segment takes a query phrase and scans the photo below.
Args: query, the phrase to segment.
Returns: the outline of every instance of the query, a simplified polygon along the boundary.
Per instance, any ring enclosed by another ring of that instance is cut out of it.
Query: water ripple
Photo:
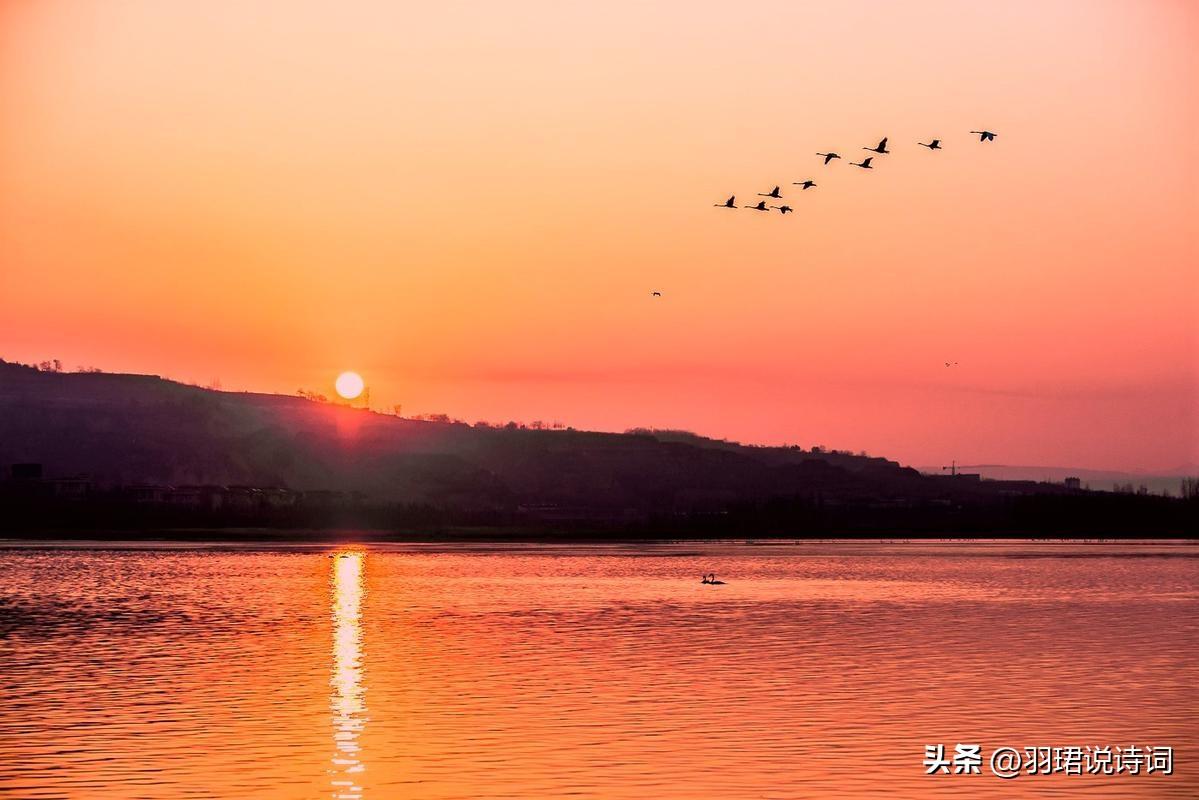
[[[1016,545],[875,545],[564,547],[149,548],[21,547],[0,552],[0,795],[22,797],[531,798],[697,798],[1086,796],[1100,798],[1198,797],[1199,564],[1191,549]],[[988,776],[926,777],[921,764],[925,743],[998,745],[1173,745],[1175,776],[1059,776],[1004,782]],[[713,570],[727,585],[701,586],[699,576]]]

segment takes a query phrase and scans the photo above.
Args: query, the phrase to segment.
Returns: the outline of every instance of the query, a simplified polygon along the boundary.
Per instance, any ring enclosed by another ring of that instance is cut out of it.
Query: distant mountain
[[[0,481],[14,463],[39,463],[46,478],[80,476],[99,488],[145,484],[280,487],[297,491],[326,490],[363,493],[375,507],[416,506],[508,519],[587,519],[604,521],[708,518],[746,520],[743,530],[816,530],[853,524],[866,529],[932,525],[941,529],[1026,527],[1043,514],[1037,503],[1016,503],[1019,498],[1060,497],[1069,503],[1097,503],[1060,486],[1023,481],[983,481],[926,476],[884,458],[783,447],[748,446],[677,431],[632,431],[622,434],[414,420],[294,396],[214,391],[147,375],[52,372],[0,361]],[[1053,512],[1079,526],[1087,517],[1059,510]],[[1149,519],[1137,505],[1127,519]],[[979,509],[963,517],[962,508]],[[1122,519],[1104,512],[1107,521]]]

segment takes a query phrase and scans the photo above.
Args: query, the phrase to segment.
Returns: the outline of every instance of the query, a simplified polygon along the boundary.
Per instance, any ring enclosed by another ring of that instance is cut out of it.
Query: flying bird
[[[806,180],[802,182],[794,182],[793,185],[799,185],[802,187],[801,191],[809,189],[817,186],[814,181],[810,180]]]
[[[995,139],[996,133],[984,130],[982,131],[972,131],[969,133],[980,135],[980,142],[991,141]]]
[[[766,201],[760,201],[757,205],[753,206],[749,206],[743,207],[748,210],[768,211],[769,209],[767,208]]]
[[[856,166],[860,167],[864,169],[872,169],[871,162],[873,157],[867,157],[861,163],[855,162],[849,162],[851,166]]]
[[[880,154],[887,154],[891,152],[886,149],[888,138],[884,137],[875,148],[865,147],[861,148]]]
[[[939,139],[934,139],[929,143],[924,143],[918,142],[919,145],[924,146],[932,150],[942,149],[940,144],[941,140]]]
[[[786,205],[780,206],[773,206],[770,207],[779,210],[781,214],[785,215],[786,213],[793,212],[793,210],[790,206]]]
[[[735,195],[729,197],[725,203],[718,204],[714,204],[715,207],[730,208],[738,208],[735,204]]]
[[[827,165],[831,160],[835,159],[839,159],[842,157],[840,155],[834,152],[830,152],[828,153],[815,153],[819,156],[822,156],[824,159],[824,164]]]
[[[777,199],[781,199],[780,186],[775,186],[770,193],[758,193],[757,192],[758,196],[769,197]]]
[[[653,291],[651,296],[654,297],[661,297],[662,295],[663,294],[659,291]]]

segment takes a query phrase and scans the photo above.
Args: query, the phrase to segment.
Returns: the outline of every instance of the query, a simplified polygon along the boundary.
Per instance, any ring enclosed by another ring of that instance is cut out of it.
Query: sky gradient
[[[364,375],[375,407],[480,420],[556,420],[581,428],[677,427],[745,441],[864,450],[912,464],[1011,463],[1164,470],[1199,462],[1199,155],[1199,9],[1190,2],[911,2],[708,4],[195,2],[0,0],[0,358],[149,373],[236,390],[326,392],[343,369]],[[778,183],[797,213],[786,217],[712,208],[735,191],[741,201]],[[857,157],[884,135],[893,149],[869,173],[813,155],[829,148]],[[800,197],[789,184],[809,177],[820,184]],[[981,145],[970,129],[998,131],[997,141]],[[942,153],[915,146],[935,136],[945,141]]]

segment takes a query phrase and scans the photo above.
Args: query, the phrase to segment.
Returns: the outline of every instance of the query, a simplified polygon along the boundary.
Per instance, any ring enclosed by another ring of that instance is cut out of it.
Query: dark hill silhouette
[[[0,464],[40,462],[51,475],[86,475],[101,483],[229,484],[363,491],[376,500],[488,505],[498,502],[550,503],[618,508],[714,506],[740,499],[809,490],[868,494],[880,491],[884,482],[899,491],[923,483],[917,472],[885,460],[782,448],[749,447],[679,432],[632,431],[624,434],[482,426],[408,419],[292,396],[214,391],[146,375],[44,372],[20,365],[0,364]]]
[[[418,504],[463,512],[530,513],[545,519],[572,517],[607,521],[734,513],[770,507],[789,519],[800,508],[947,508],[992,502],[1017,494],[1065,494],[1064,487],[1028,482],[970,481],[926,476],[887,459],[785,447],[748,446],[677,431],[594,432],[496,427],[408,419],[293,396],[215,391],[146,375],[50,372],[0,361],[0,468],[23,462],[40,463],[47,477],[84,476],[98,486],[128,486],[140,484],[246,486],[364,493],[373,504]]]

